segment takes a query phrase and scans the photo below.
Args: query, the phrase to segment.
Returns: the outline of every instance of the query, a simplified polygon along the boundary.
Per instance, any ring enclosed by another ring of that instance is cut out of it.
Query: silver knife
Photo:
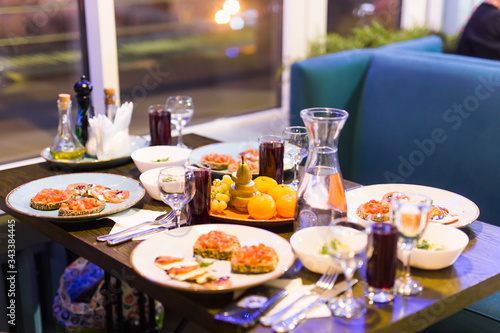
[[[347,290],[348,286],[346,282],[347,281],[343,281],[335,285],[335,286],[332,290],[326,291],[315,301],[310,304],[302,310],[294,314],[290,317],[272,326],[273,331],[278,332],[289,332],[295,328],[301,321],[305,319],[306,315],[314,308],[327,302],[338,295]],[[358,282],[358,279],[353,279],[350,284],[352,286]]]
[[[107,241],[108,246],[109,245],[117,245],[132,239],[136,237],[146,235],[152,233],[156,233],[176,228],[176,222],[172,222],[161,226],[140,231],[135,233],[129,234],[123,237],[118,238],[114,238]],[[188,224],[185,222],[179,224],[179,227]]]

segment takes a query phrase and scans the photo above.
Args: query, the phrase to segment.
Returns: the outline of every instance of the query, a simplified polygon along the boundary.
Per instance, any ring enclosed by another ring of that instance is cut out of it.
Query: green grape
[[[219,193],[218,192],[215,196],[215,199],[219,201],[223,200],[222,199],[223,194]]]
[[[212,200],[211,203],[211,210],[218,211],[218,210],[220,206],[219,201],[215,200]]]
[[[220,201],[221,200],[224,202],[228,203],[230,201],[230,197],[229,195],[225,193],[226,194],[221,194],[220,199],[221,197]]]
[[[224,175],[222,180],[223,180],[224,183],[230,186],[230,185],[234,183],[234,182],[229,175]]]
[[[219,206],[217,210],[219,212],[220,212],[224,211],[227,207],[227,203],[225,201],[221,201],[219,202]]]
[[[228,186],[228,184],[224,182],[224,184],[223,182],[220,186],[220,189],[223,191],[219,193],[223,193],[229,190],[230,186],[229,184]]]

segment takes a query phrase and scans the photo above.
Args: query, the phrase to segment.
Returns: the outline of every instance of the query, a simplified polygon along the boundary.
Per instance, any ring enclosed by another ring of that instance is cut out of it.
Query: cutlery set
[[[300,322],[306,318],[307,314],[315,308],[326,303],[335,297],[346,291],[349,286],[347,284],[345,280],[335,285],[338,274],[333,267],[329,267],[316,283],[315,287],[303,294],[291,304],[269,316],[264,316],[260,318],[260,323],[266,326],[271,326],[274,332],[291,332]],[[283,318],[286,313],[300,300],[308,296],[319,296],[316,300],[312,302],[304,308],[288,317]],[[264,313],[269,313],[274,303],[270,308],[260,310]],[[355,279],[349,284],[353,285],[359,281]]]
[[[101,235],[97,237],[97,241],[105,242],[109,245],[117,245],[137,237],[153,233],[155,233],[176,228],[176,224],[173,221],[175,217],[174,211],[170,211],[168,214],[160,215],[156,220],[144,222],[131,227],[116,233],[112,234],[105,235]],[[141,228],[150,225],[157,225],[159,226],[136,232],[131,232]]]

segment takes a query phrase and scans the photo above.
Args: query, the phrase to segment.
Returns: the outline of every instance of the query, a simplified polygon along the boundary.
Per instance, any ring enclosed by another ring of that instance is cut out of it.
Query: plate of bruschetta
[[[289,242],[275,233],[262,229],[248,226],[227,224],[206,224],[178,228],[161,233],[144,241],[135,248],[131,255],[131,262],[134,269],[141,275],[147,279],[174,289],[202,293],[215,293],[226,292],[258,285],[281,276],[289,269],[295,260],[295,256]]]
[[[475,221],[479,215],[479,209],[477,205],[469,199],[456,193],[441,189],[425,186],[409,184],[378,184],[354,188],[346,192],[346,198],[348,209],[348,216],[352,218],[358,218],[365,219],[370,215],[377,214],[377,218],[381,221],[385,221],[389,220],[391,198],[401,192],[418,193],[426,195],[431,198],[432,202],[429,217],[429,222],[450,226],[458,228],[464,227]]]
[[[249,141],[243,141],[241,142],[227,142],[211,144],[194,149],[191,153],[188,159],[188,163],[202,163],[209,164],[212,169],[212,173],[223,175],[226,174],[230,174],[236,171],[241,163],[242,157],[244,157],[245,161],[254,175],[258,175],[259,171],[259,148],[257,142]],[[289,170],[293,168],[293,162],[285,156],[284,159],[284,169]]]
[[[84,221],[113,214],[129,208],[143,198],[145,190],[141,183],[128,177],[104,173],[75,173],[51,176],[32,181],[14,189],[6,196],[6,203],[9,208],[25,215],[61,222],[67,222]]]

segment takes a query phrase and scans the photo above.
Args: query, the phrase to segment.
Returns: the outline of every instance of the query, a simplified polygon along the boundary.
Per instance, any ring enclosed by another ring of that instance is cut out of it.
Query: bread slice
[[[386,200],[379,201],[375,200],[371,200],[358,206],[356,212],[357,216],[366,221],[371,214],[372,216],[372,220],[376,222],[384,222],[389,220],[390,205]]]
[[[211,153],[205,155],[201,157],[201,161],[202,163],[210,165],[212,170],[223,170],[227,169],[230,163],[234,162],[234,158],[230,155],[226,154],[221,154]]]
[[[54,189],[50,188],[46,188],[37,193],[34,197],[30,199],[30,206],[35,209],[45,211],[59,209],[62,203],[66,202],[70,199],[74,197],[74,193],[70,191]]]
[[[65,203],[63,203],[59,209],[59,216],[77,216],[88,215],[97,213],[101,211],[105,208],[105,202],[94,198],[82,197],[84,198],[74,198]]]
[[[234,252],[231,261],[231,268],[233,272],[240,273],[249,273],[258,274],[271,272],[275,270],[279,261],[278,255],[274,249],[261,243],[260,245],[245,246]]]
[[[240,243],[237,237],[232,235],[229,235],[221,231],[213,230],[208,233],[200,235],[193,246],[194,255],[198,255],[204,258],[209,258],[221,260],[230,260],[233,252],[237,250],[241,247]]]

